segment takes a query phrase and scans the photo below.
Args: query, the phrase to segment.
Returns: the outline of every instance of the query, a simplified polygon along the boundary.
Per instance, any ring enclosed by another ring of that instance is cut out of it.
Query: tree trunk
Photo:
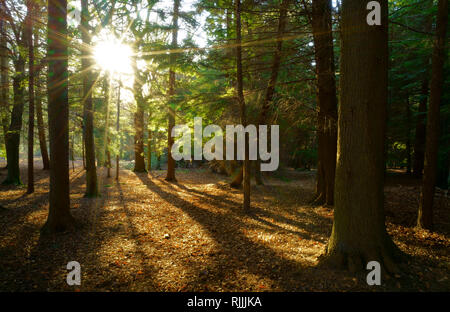
[[[435,187],[437,166],[440,114],[440,105],[443,89],[445,53],[446,35],[448,25],[448,0],[439,0],[438,5],[438,10],[436,32],[436,37],[434,43],[432,62],[432,71],[430,89],[430,101],[427,119],[426,139],[425,162],[421,196],[420,197],[417,226],[421,228],[432,229],[433,225],[433,203]]]
[[[47,221],[43,228],[44,233],[64,231],[74,225],[74,220],[70,213],[69,148],[68,114],[69,110],[68,95],[68,69],[67,26],[67,0],[48,0],[48,71],[48,104],[49,126],[50,148],[50,181],[49,204],[49,213]]]
[[[82,136],[81,149],[82,147],[82,161],[83,169],[86,170],[85,152],[85,146],[84,142],[85,142],[84,136],[84,132],[83,130]],[[81,128],[83,129],[83,120],[81,123]]]
[[[72,169],[74,173],[75,171],[75,166],[74,161],[75,163],[74,146],[74,137],[72,134],[72,140],[70,142],[70,158],[72,162]]]
[[[39,70],[37,70],[35,74],[36,78],[35,84],[36,90],[35,89],[36,97],[35,105],[36,107],[36,113],[38,130],[38,134],[41,153],[43,164],[43,170],[50,170],[49,157],[47,147],[45,128],[43,117],[42,103],[41,86],[39,76]],[[36,47],[38,43],[37,35],[35,35],[35,43]]]
[[[430,59],[427,55],[426,60],[424,78],[423,77],[421,88],[421,95],[419,103],[417,120],[416,123],[414,147],[413,176],[417,177],[422,177],[424,165],[425,142],[426,138],[426,125],[427,103],[429,95],[429,75]],[[426,17],[424,22],[425,26],[424,28],[425,32],[430,33],[432,30],[432,26],[433,20],[431,15]],[[427,0],[427,5],[430,9],[433,5],[433,0]]]
[[[407,174],[411,174],[411,168],[412,170],[411,161],[411,114],[411,110],[409,98],[409,96],[407,93],[406,98],[406,143],[407,163],[407,171],[406,169]]]
[[[84,125],[83,129],[84,133],[84,139],[86,163],[86,188],[85,197],[98,197],[98,186],[97,179],[94,135],[93,107],[92,94],[95,82],[93,78],[93,74],[91,69],[93,65],[91,53],[89,49],[82,49],[82,56],[81,60],[82,66],[82,72],[84,73],[83,86],[83,98],[84,102],[83,109],[83,115]],[[80,29],[84,46],[89,47],[91,40],[89,32],[89,15],[88,0],[81,0],[81,20]]]
[[[28,0],[26,4],[27,8],[26,29],[26,35],[29,57],[29,66],[28,87],[29,109],[28,132],[28,166],[27,170],[28,174],[27,189],[27,193],[30,194],[34,192],[34,114],[34,77],[35,73],[34,62],[33,30],[33,21],[34,17],[33,12],[34,10],[32,1]]]
[[[238,170],[238,171],[235,175],[230,185],[233,188],[239,188],[241,185],[243,181],[243,167],[241,166]]]
[[[425,141],[426,133],[426,127],[425,123],[427,110],[427,102],[429,86],[429,82],[428,78],[425,78],[422,83],[421,94],[421,98],[419,102],[418,112],[419,114],[417,117],[415,135],[414,149],[414,153],[413,174],[417,177],[421,177],[422,175],[424,163]]]
[[[144,149],[144,100],[142,94],[142,84],[141,80],[137,66],[137,56],[134,56],[132,61],[133,67],[135,73],[135,77],[133,87],[134,96],[136,103],[136,111],[134,115],[134,119],[135,133],[134,140],[135,162],[134,172],[146,172],[145,166]],[[135,46],[135,52],[137,52],[137,46]]]
[[[385,225],[383,186],[384,182],[384,159],[386,116],[388,89],[388,0],[380,0],[382,20],[381,26],[369,26],[366,21],[366,2],[358,0],[347,0],[342,3],[341,58],[341,98],[339,107],[337,168],[336,172],[334,220],[332,232],[323,261],[328,265],[348,268],[352,271],[364,270],[368,261],[377,261],[389,272],[397,272],[396,260],[401,254],[387,233]]]
[[[121,85],[119,85],[118,91],[117,108],[117,112],[116,127],[118,138],[118,152],[116,156],[116,181],[119,181],[119,170],[120,156],[119,158],[121,148],[120,143],[121,143],[120,136],[120,98],[121,92],[120,94],[121,89]]]
[[[165,180],[168,181],[176,181],[175,172],[175,160],[173,159],[171,150],[174,143],[174,139],[171,134],[172,130],[175,125],[175,105],[174,101],[176,77],[175,76],[175,72],[176,54],[171,52],[170,57],[170,64],[171,66],[169,74],[169,90],[168,97],[169,95],[168,122],[168,161],[167,174]],[[178,26],[178,18],[179,14],[180,0],[174,0],[173,22],[172,39],[172,43],[171,47],[173,50],[177,48]]]
[[[285,31],[287,20],[287,10],[289,6],[290,0],[283,0],[280,6],[279,20],[278,24],[277,37],[277,42],[275,52],[273,58],[271,71],[271,75],[266,91],[265,97],[262,105],[260,119],[258,124],[263,125],[268,122],[268,117],[270,108],[275,92],[275,86],[277,81],[281,60],[283,37]],[[261,175],[260,165],[261,161],[259,157],[258,158],[255,165],[255,180],[258,185],[262,185],[263,183]]]
[[[105,106],[106,112],[105,114],[106,116],[104,134],[104,144],[103,153],[106,154],[106,157],[103,157],[103,159],[107,168],[107,178],[111,177],[111,171],[110,173],[111,164],[111,160],[109,148],[110,141],[109,134],[109,128],[110,110],[111,88],[111,82],[110,73],[108,72],[105,79]]]
[[[9,98],[9,62],[7,44],[7,35],[5,19],[2,17],[6,14],[4,0],[0,0],[0,13],[2,18],[0,18],[0,80],[1,85],[0,94],[0,119],[1,125],[3,132],[3,137],[6,149],[6,140],[8,129],[8,119],[10,99]]]
[[[147,168],[149,173],[151,170],[152,163],[151,156],[152,138],[152,132],[150,127],[148,124],[148,132],[147,149]]]
[[[158,170],[161,170],[161,154],[159,151],[157,154],[157,161],[156,168],[154,169]]]
[[[24,95],[25,65],[25,61],[21,55],[15,62],[15,74],[13,78],[13,85],[14,101],[13,108],[11,115],[10,125],[6,137],[7,167],[8,171],[6,180],[2,183],[7,184],[21,185],[19,162],[20,133],[22,126],[22,118],[24,106]]]
[[[312,22],[315,52],[317,82],[318,122],[317,126],[318,148],[318,156],[316,194],[316,203],[321,204],[333,205],[334,199],[334,190],[336,163],[337,141],[337,104],[335,74],[332,28],[331,11],[331,0],[313,0],[312,5]]]
[[[245,127],[247,126],[246,115],[246,106],[243,91],[242,57],[241,36],[241,0],[235,0],[235,10],[236,32],[236,65],[237,73],[236,71],[237,87],[237,97],[240,109],[240,114],[241,124]],[[244,195],[243,208],[247,213],[250,209],[250,178],[251,172],[249,156],[249,135],[246,131],[245,136],[245,154],[243,164],[243,191]]]

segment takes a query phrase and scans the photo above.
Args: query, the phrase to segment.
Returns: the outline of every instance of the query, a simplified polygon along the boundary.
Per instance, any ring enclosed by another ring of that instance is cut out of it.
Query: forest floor
[[[26,187],[0,187],[0,239],[0,291],[450,291],[450,211],[448,198],[437,197],[435,211],[436,231],[432,233],[414,228],[419,194],[419,181],[394,172],[389,177],[385,187],[388,231],[398,246],[412,258],[404,266],[404,273],[384,279],[381,286],[367,286],[365,275],[316,267],[318,256],[324,251],[332,226],[333,210],[326,207],[313,207],[308,204],[314,192],[314,173],[286,170],[266,180],[265,186],[252,186],[252,213],[246,216],[241,209],[242,192],[228,187],[229,178],[211,173],[205,169],[177,169],[177,184],[166,183],[164,171],[153,171],[149,174],[136,174],[128,170],[121,170],[119,184],[112,178],[107,178],[105,169],[99,169],[101,197],[96,199],[83,198],[85,175],[79,164],[71,174],[71,213],[83,224],[78,230],[53,236],[40,236],[40,230],[46,220],[48,212],[48,172],[36,169],[36,192],[31,195],[26,195]],[[68,286],[66,264],[71,261],[78,261],[81,265],[82,277],[81,286]],[[6,172],[1,170],[0,179],[4,179]],[[23,167],[22,177],[26,177],[26,167]]]

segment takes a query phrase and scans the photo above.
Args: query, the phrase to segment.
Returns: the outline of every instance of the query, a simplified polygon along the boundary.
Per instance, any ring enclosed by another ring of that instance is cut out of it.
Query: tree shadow
[[[135,174],[147,187],[150,191],[155,193],[163,199],[185,213],[194,220],[200,224],[217,243],[219,250],[216,254],[224,254],[226,257],[227,267],[231,266],[235,272],[224,272],[223,267],[223,263],[218,258],[213,256],[212,266],[208,268],[208,275],[197,272],[197,279],[190,282],[190,287],[199,287],[196,285],[217,279],[222,280],[228,278],[230,274],[236,277],[239,275],[239,269],[245,268],[251,274],[264,278],[270,279],[276,289],[287,290],[297,289],[296,281],[309,269],[314,270],[314,269],[303,264],[286,258],[280,255],[273,249],[263,244],[255,242],[249,239],[243,232],[246,226],[242,220],[244,216],[236,213],[220,214],[201,208],[175,194],[176,190],[169,184],[165,184],[175,192],[169,192],[164,190],[153,182],[147,175]],[[287,275],[292,278],[280,278]],[[275,263],[277,267],[271,267]]]
[[[305,213],[297,212],[295,213],[297,217],[310,219],[312,215],[322,223],[326,222],[325,226],[316,226],[312,224],[305,225],[300,222],[295,220],[253,205],[251,208],[251,212],[246,214],[242,210],[242,204],[229,199],[222,195],[218,195],[202,192],[178,183],[175,183],[176,186],[190,193],[194,193],[195,197],[202,202],[206,203],[208,202],[213,203],[214,206],[231,210],[240,215],[245,215],[273,229],[288,233],[294,234],[303,239],[307,239],[316,240],[322,243],[325,243],[330,233],[330,231],[332,224],[331,220],[320,216],[312,210],[310,215]],[[290,225],[300,230],[304,230],[306,232],[288,230],[262,218],[263,217],[285,224]],[[327,237],[327,238],[315,238],[308,233],[315,233],[315,234]],[[160,181],[170,187],[174,186],[164,181]]]

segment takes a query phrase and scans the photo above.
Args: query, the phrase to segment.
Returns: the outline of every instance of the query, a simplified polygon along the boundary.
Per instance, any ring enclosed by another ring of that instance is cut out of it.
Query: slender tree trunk
[[[158,152],[157,159],[157,163],[156,170],[161,170],[161,154],[162,153]]]
[[[24,95],[25,65],[25,61],[22,56],[19,56],[14,65],[15,67],[15,74],[13,78],[13,87],[14,101],[13,108],[11,115],[10,125],[6,137],[7,167],[8,171],[6,180],[2,183],[7,184],[21,185],[19,162],[20,133],[22,126],[22,118],[24,106]]]
[[[148,132],[147,149],[147,168],[149,173],[151,170],[152,163],[151,156],[152,138],[152,132],[150,127],[148,124]]]
[[[82,139],[81,145],[82,153],[82,161],[83,169],[86,170],[85,153],[85,146],[84,141],[85,143],[84,136],[84,132],[83,130]],[[83,129],[83,124],[81,126]]]
[[[72,140],[70,142],[70,156],[72,163],[72,169],[74,173],[75,171],[75,166],[74,161],[75,163],[74,146],[74,138],[72,134]]]
[[[33,22],[34,16],[33,12],[34,10],[32,1],[28,0],[26,4],[27,6],[27,10],[26,35],[29,57],[29,69],[28,86],[29,110],[28,133],[28,169],[27,167],[28,174],[27,189],[27,193],[30,194],[34,192],[34,118],[34,77],[35,73],[34,60],[33,32]]]
[[[9,62],[7,44],[7,36],[5,14],[6,16],[5,7],[5,0],[0,0],[0,67],[0,81],[1,85],[0,94],[0,119],[1,125],[3,132],[3,137],[6,149],[6,140],[8,129],[8,118],[10,101],[9,96]]]
[[[369,26],[366,21],[367,11],[365,1],[355,0],[347,0],[342,2],[341,59],[341,96],[339,108],[338,155],[336,175],[334,220],[332,232],[323,261],[329,265],[348,268],[352,271],[364,270],[369,261],[378,261],[389,273],[398,271],[396,261],[401,254],[387,233],[385,225],[383,186],[384,182],[384,159],[386,116],[388,93],[388,0],[380,0],[382,18],[380,26]]]
[[[262,105],[260,119],[258,124],[263,125],[268,122],[268,117],[270,108],[275,92],[275,86],[277,82],[278,75],[281,62],[283,39],[287,22],[287,10],[289,6],[290,0],[283,0],[280,6],[279,20],[278,24],[277,37],[277,42],[276,47],[273,58],[271,72],[271,76],[267,87],[265,96]],[[255,180],[258,185],[262,185],[263,183],[261,175],[260,165],[261,161],[258,156],[255,167]]]
[[[136,102],[136,111],[134,115],[135,134],[134,139],[135,163],[134,172],[146,172],[145,166],[144,147],[144,100],[142,94],[142,84],[137,65],[137,56],[134,56],[132,61],[133,67],[135,74],[135,78],[133,86],[134,93],[134,97]],[[135,46],[135,50],[137,53],[137,46]]]
[[[236,32],[236,67],[237,71],[236,75],[237,83],[237,97],[240,109],[240,114],[241,124],[245,127],[247,126],[246,115],[246,106],[243,91],[242,57],[241,36],[241,0],[235,0],[235,10]],[[243,189],[244,197],[243,208],[247,213],[250,209],[250,180],[251,174],[250,170],[249,149],[249,136],[247,132],[245,134],[245,155],[243,163]]]
[[[69,147],[68,114],[69,110],[68,97],[68,74],[67,21],[67,0],[48,0],[48,61],[49,65],[48,70],[48,104],[49,126],[50,148],[50,182],[49,205],[49,213],[47,221],[43,228],[43,232],[56,232],[63,231],[70,227],[74,224],[74,220],[70,213],[69,158]]]
[[[47,147],[45,128],[43,117],[42,100],[42,92],[40,76],[41,71],[40,66],[37,66],[35,73],[35,103],[37,124],[38,130],[38,134],[40,147],[43,164],[43,170],[49,170],[49,157]],[[36,52],[39,45],[39,31],[34,32],[34,46]]]
[[[98,197],[98,188],[96,166],[95,146],[94,137],[94,126],[93,115],[94,111],[93,107],[92,94],[95,82],[93,78],[92,67],[93,65],[91,53],[89,49],[82,49],[82,70],[84,74],[83,78],[83,115],[84,127],[83,125],[86,164],[86,188],[85,197]],[[91,40],[89,29],[89,15],[88,0],[81,0],[81,20],[80,29],[84,46],[90,46]]]
[[[111,176],[111,156],[110,151],[108,148],[106,154],[107,158],[107,177],[110,178]],[[110,143],[110,139],[108,136],[107,142],[108,140],[108,146]]]
[[[425,123],[427,111],[427,102],[429,86],[429,82],[428,78],[425,78],[422,83],[421,94],[421,98],[419,102],[418,112],[419,114],[417,117],[415,134],[414,151],[414,155],[413,172],[414,176],[418,177],[422,176],[423,169],[424,163],[425,141],[426,133],[426,127]]]
[[[406,169],[407,174],[411,174],[411,168],[412,170],[411,162],[412,164],[411,153],[411,110],[409,98],[409,96],[407,93],[406,98],[406,143],[407,163],[407,171]]]
[[[318,142],[318,156],[316,194],[316,203],[321,204],[333,205],[334,199],[334,190],[336,163],[337,141],[337,104],[335,74],[331,12],[331,0],[313,0],[312,5],[312,22],[315,52],[317,82],[318,118],[317,132]]]
[[[120,136],[120,105],[121,85],[119,85],[118,91],[117,108],[117,112],[116,127],[118,138],[118,152],[116,156],[116,181],[119,181],[119,170],[120,156],[119,158],[121,148],[120,143],[121,143]]]
[[[44,124],[43,115],[42,104],[41,89],[39,76],[37,70],[36,75],[36,80],[35,84],[36,90],[35,89],[36,97],[36,101],[35,101],[38,132],[39,141],[41,153],[43,164],[43,170],[49,170],[50,166],[49,161],[49,157],[47,147],[45,128]]]
[[[111,177],[111,171],[110,173],[111,164],[111,160],[109,148],[110,141],[109,134],[109,127],[110,111],[111,89],[111,82],[110,73],[107,73],[107,75],[105,81],[105,106],[106,112],[105,114],[106,116],[104,134],[104,149],[103,147],[104,158],[103,156],[104,163],[107,168],[107,178]],[[106,153],[106,158],[105,156]]]
[[[174,101],[176,77],[175,76],[175,72],[176,54],[171,52],[170,57],[170,62],[171,66],[169,74],[169,90],[168,97],[169,95],[168,122],[168,165],[167,170],[166,181],[176,181],[175,172],[175,161],[172,156],[172,147],[174,143],[174,139],[171,134],[173,129],[175,125],[175,105]],[[177,47],[178,27],[178,18],[179,14],[180,0],[174,0],[173,19],[172,28],[173,26],[172,35],[172,45],[171,47],[174,51]]]
[[[413,175],[416,177],[422,177],[424,165],[424,161],[426,133],[426,125],[427,103],[429,95],[429,75],[430,59],[427,55],[426,60],[424,76],[421,87],[421,95],[419,103],[417,120],[416,123],[415,135],[414,148]],[[432,31],[432,27],[433,21],[431,14],[427,16],[424,22],[425,25],[424,30],[429,33]],[[433,6],[433,0],[427,0],[427,5],[429,9]]]
[[[432,71],[430,89],[430,101],[427,119],[426,139],[425,162],[421,196],[420,199],[417,225],[421,228],[432,229],[433,225],[433,203],[436,179],[439,135],[440,111],[440,104],[443,92],[444,66],[446,56],[445,52],[446,36],[448,25],[448,0],[439,0],[438,5],[438,10],[436,32],[436,37],[434,43],[432,62]]]

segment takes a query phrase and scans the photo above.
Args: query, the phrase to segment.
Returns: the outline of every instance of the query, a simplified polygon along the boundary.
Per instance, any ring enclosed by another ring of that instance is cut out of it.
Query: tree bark
[[[313,0],[312,5],[312,23],[315,52],[317,83],[318,88],[317,91],[318,113],[317,120],[318,156],[316,192],[316,204],[322,204],[333,205],[334,199],[334,190],[336,163],[337,141],[337,105],[335,73],[331,11],[331,0]]]
[[[26,36],[28,49],[29,65],[28,87],[29,109],[28,132],[28,166],[27,170],[28,174],[27,189],[27,193],[30,194],[34,192],[34,121],[35,117],[34,108],[34,78],[35,73],[34,60],[33,32],[34,7],[32,1],[28,0],[26,4],[27,8],[26,31]]]
[[[134,115],[135,134],[134,139],[135,163],[134,172],[146,172],[145,166],[144,149],[144,100],[142,94],[142,84],[140,76],[138,71],[137,64],[137,56],[134,56],[132,61],[133,67],[135,74],[135,78],[133,86],[134,97],[136,102],[136,111]],[[134,50],[137,51],[137,45]]]
[[[44,121],[43,119],[42,100],[41,84],[39,76],[40,70],[41,69],[37,69],[35,73],[36,80],[35,81],[35,94],[36,94],[35,98],[36,114],[38,130],[38,134],[41,153],[43,164],[43,170],[49,170],[50,166],[49,161],[49,157],[48,153]],[[35,47],[37,47],[39,42],[38,35],[36,32],[35,37]]]
[[[236,65],[237,73],[236,71],[237,87],[237,97],[240,109],[240,116],[241,124],[245,127],[247,126],[246,115],[246,106],[243,91],[242,57],[241,36],[241,0],[235,0],[235,12],[236,34]],[[247,213],[250,209],[250,190],[251,192],[250,183],[251,171],[249,156],[249,136],[247,132],[245,134],[245,154],[243,164],[243,191],[244,195],[243,208]]]
[[[434,43],[432,62],[432,71],[430,89],[430,101],[427,119],[426,139],[425,162],[421,196],[420,197],[417,226],[421,228],[432,229],[433,225],[433,203],[436,179],[437,163],[439,144],[440,104],[442,96],[443,90],[444,71],[446,36],[448,25],[448,0],[439,0],[438,5],[438,10],[436,32],[436,36]]]
[[[414,151],[413,175],[417,177],[421,177],[423,172],[424,160],[425,145],[426,131],[426,127],[425,123],[427,111],[427,103],[429,87],[429,81],[427,77],[422,81],[421,94],[421,98],[419,102],[418,112],[419,114],[417,117],[415,134]]]
[[[82,49],[82,72],[84,73],[83,86],[83,117],[84,127],[83,125],[86,165],[86,188],[85,197],[98,197],[98,186],[97,179],[94,134],[93,107],[92,94],[95,82],[94,82],[92,70],[93,63],[91,53],[89,49]],[[89,29],[89,15],[88,0],[81,0],[81,18],[80,29],[84,46],[90,46],[91,40]]]
[[[168,161],[167,174],[165,180],[168,181],[176,181],[175,172],[175,160],[173,159],[171,150],[174,143],[174,139],[171,134],[172,130],[175,125],[175,105],[174,101],[176,77],[175,76],[176,55],[174,52],[170,54],[170,63],[171,67],[169,73],[169,91],[168,95],[169,97],[168,120]],[[180,5],[180,0],[174,0],[173,20],[172,27],[173,27],[172,34],[172,42],[171,47],[173,50],[177,48],[178,26],[179,9]]]
[[[148,132],[147,149],[147,168],[149,173],[151,170],[152,163],[151,156],[152,138],[152,132],[149,124],[148,127]]]
[[[22,118],[24,106],[24,96],[25,64],[25,60],[20,54],[15,62],[14,61],[15,73],[13,80],[13,95],[14,93],[13,108],[11,114],[10,125],[6,137],[7,167],[8,171],[6,180],[2,183],[9,184],[21,185],[19,162],[19,156],[20,136],[22,125]]]
[[[107,178],[111,177],[111,171],[110,173],[111,164],[111,160],[109,148],[110,141],[109,134],[109,127],[110,111],[111,89],[111,82],[110,73],[108,72],[105,78],[104,84],[105,98],[105,110],[106,110],[105,114],[106,116],[104,134],[104,144],[103,153],[106,154],[106,157],[103,157],[104,163],[107,168]]]
[[[6,18],[5,5],[5,0],[0,0],[0,67],[0,81],[1,85],[0,94],[0,119],[1,125],[3,132],[3,137],[6,149],[6,140],[8,129],[8,118],[10,101],[9,94],[9,62],[7,44]]]
[[[418,110],[418,114],[416,124],[414,147],[413,174],[416,177],[422,177],[424,166],[424,161],[426,133],[426,125],[427,103],[429,95],[429,75],[430,59],[427,55],[426,59],[426,63],[424,65],[426,69],[424,75],[424,77],[422,81],[420,98]],[[424,31],[431,34],[433,21],[431,14],[425,18],[424,23],[425,24]],[[433,5],[433,0],[427,0],[427,5],[430,9]]]
[[[337,167],[336,171],[334,219],[332,233],[322,263],[333,266],[346,267],[352,271],[364,270],[368,261],[378,261],[387,272],[398,272],[396,263],[401,254],[387,233],[385,225],[383,185],[384,181],[384,156],[387,101],[388,97],[388,0],[380,0],[382,18],[380,26],[369,26],[366,21],[367,11],[366,2],[358,0],[347,0],[342,2],[341,59],[341,97],[339,106]]]
[[[120,103],[121,97],[120,99],[121,93],[120,94],[121,89],[121,85],[120,84],[118,90],[117,109],[116,127],[118,138],[118,152],[116,156],[116,181],[119,181],[119,176],[120,152],[121,148],[120,143],[121,143],[120,136]]]
[[[412,165],[411,152],[411,110],[409,98],[409,96],[407,93],[406,98],[406,143],[407,163],[407,171],[406,169],[407,174],[411,174]]]
[[[48,0],[48,43],[48,103],[50,150],[50,181],[49,204],[49,213],[47,221],[43,228],[44,233],[65,231],[70,227],[74,225],[74,220],[70,213],[69,158],[69,142],[68,119],[69,106],[68,99],[68,74],[67,21],[67,0]]]
[[[268,122],[268,118],[270,107],[272,103],[275,92],[275,87],[277,80],[280,66],[281,62],[283,39],[287,22],[287,10],[289,6],[291,0],[283,0],[280,6],[280,10],[279,17],[277,35],[277,42],[276,47],[273,58],[271,71],[271,75],[266,91],[264,99],[262,105],[260,118],[259,125],[263,125]],[[263,181],[261,175],[260,165],[261,161],[259,157],[258,158],[255,165],[255,180],[258,185],[262,185]]]

